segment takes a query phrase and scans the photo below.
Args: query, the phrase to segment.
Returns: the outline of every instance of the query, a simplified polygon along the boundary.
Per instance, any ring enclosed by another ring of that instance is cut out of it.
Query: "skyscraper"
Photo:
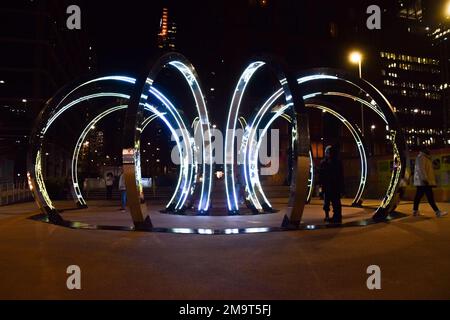
[[[163,8],[162,15],[160,22],[160,29],[158,35],[158,48],[168,50],[175,50],[175,45],[177,29],[176,24],[173,20],[169,15],[169,8]]]
[[[398,0],[388,13],[383,25],[379,39],[377,58],[380,77],[379,86],[392,103],[402,125],[407,142],[412,147],[425,145],[438,147],[445,143],[442,101],[441,63],[439,53],[433,46],[427,34],[430,29],[426,22],[425,17],[429,13],[426,1],[418,0]]]

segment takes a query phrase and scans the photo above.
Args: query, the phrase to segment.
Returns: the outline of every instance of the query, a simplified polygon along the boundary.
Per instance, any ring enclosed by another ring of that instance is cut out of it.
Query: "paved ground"
[[[223,236],[189,235],[118,231],[74,230],[30,220],[28,217],[37,212],[32,203],[0,208],[0,299],[52,299],[220,299],[389,299],[450,299],[450,218],[435,219],[428,205],[421,205],[426,217],[418,218],[408,217],[390,222],[363,227]],[[82,268],[82,291],[70,291],[66,289],[66,267],[74,263]],[[372,264],[380,265],[382,273],[382,290],[371,291],[366,288],[366,268]],[[306,209],[320,216],[320,205],[312,205]],[[411,207],[410,203],[399,206],[399,211],[408,213]],[[352,215],[351,208],[345,208],[347,219]],[[450,204],[441,204],[441,208],[450,209]],[[64,214],[77,215],[75,211]]]

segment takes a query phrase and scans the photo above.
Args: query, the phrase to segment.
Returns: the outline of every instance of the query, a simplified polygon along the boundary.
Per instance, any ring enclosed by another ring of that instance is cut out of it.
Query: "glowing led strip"
[[[245,129],[246,128],[248,124],[246,120],[243,116],[240,116],[238,119],[238,120],[240,124],[242,129]]]
[[[114,97],[126,99],[128,100],[131,96],[124,94],[112,92],[110,93],[99,93],[81,97],[67,104],[51,116],[46,125],[41,132],[41,141],[51,125],[59,116],[70,108],[79,103],[90,99],[108,97]],[[46,190],[44,180],[42,179],[41,158],[41,153],[39,150],[35,162],[35,171],[40,194],[49,208],[54,209],[54,208]],[[133,84],[135,83],[135,79],[127,77],[115,76],[111,76],[109,77],[102,77],[88,81],[78,86],[62,98],[54,109],[56,110],[62,103],[65,100],[74,92],[82,87],[95,82],[110,80],[122,81]],[[75,176],[72,169],[72,175],[76,180],[74,188],[77,192],[77,198],[80,199],[79,194],[80,196],[78,180],[75,172]],[[187,138],[186,144],[188,147],[191,140]],[[81,196],[80,204],[85,204],[84,200]],[[192,169],[190,175],[190,181],[193,178]],[[186,163],[182,163],[182,167],[186,167]],[[189,147],[184,148],[189,151]],[[92,126],[91,124],[88,128]]]
[[[257,161],[259,152],[263,138],[266,134],[268,129],[276,119],[280,117],[284,112],[294,105],[291,103],[285,105],[275,112],[275,113],[265,126],[260,135],[260,137],[255,146],[253,142],[250,143],[249,151],[248,151],[250,159],[248,167],[250,172],[250,180],[251,192],[255,192],[255,189],[263,199],[266,205],[270,208],[272,207],[263,190],[260,181],[258,171],[258,166]],[[252,204],[255,205],[259,205],[260,211],[262,208],[259,202]],[[258,199],[255,193],[252,198]],[[254,139],[250,140],[253,141]]]
[[[239,210],[239,205],[236,193],[235,185],[234,162],[234,152],[236,128],[237,120],[241,102],[245,91],[250,79],[257,70],[265,64],[263,61],[258,61],[250,64],[242,74],[237,84],[233,94],[229,110],[227,121],[225,141],[224,170],[227,201],[228,210],[235,212]]]
[[[393,170],[391,177],[390,183],[388,188],[387,193],[382,202],[380,208],[385,209],[390,205],[395,193],[400,177],[402,170],[403,170],[401,156],[397,144],[396,140],[397,132],[394,130],[390,130],[391,141],[393,146],[394,155],[394,164],[397,160],[398,164],[398,169]],[[345,82],[355,87],[361,91],[366,92],[366,96],[370,97],[372,100],[370,105],[373,105],[372,109],[377,108],[381,113],[381,117],[387,125],[389,125],[386,116],[377,103],[367,92],[367,91],[360,86],[349,80],[336,76],[332,76],[321,73],[322,74],[311,75],[303,77],[298,78],[297,80],[299,84],[304,83],[310,81],[322,79],[331,79]],[[369,82],[362,79],[357,79],[374,91],[376,95],[378,95],[389,109],[392,115],[395,115],[395,110],[385,96],[374,86]],[[358,99],[358,101],[366,105],[367,101],[364,102]]]
[[[354,198],[353,203],[358,203],[361,198],[364,191],[367,179],[368,166],[367,163],[367,158],[362,140],[358,132],[351,124],[347,119],[337,112],[332,109],[322,105],[316,104],[312,104],[306,103],[306,107],[310,107],[325,111],[331,114],[338,119],[344,124],[351,133],[355,141],[360,157],[361,174],[360,175],[360,183],[356,194]]]
[[[145,107],[147,108],[161,119],[167,126],[171,132],[175,139],[178,149],[180,160],[186,158],[183,157],[181,143],[176,131],[173,127],[168,119],[152,105],[146,104]],[[173,194],[166,207],[169,207],[170,205],[175,199],[177,193],[180,189],[180,186],[183,180],[182,178],[184,174],[186,176],[184,168],[189,164],[184,162],[182,166],[180,161],[180,172],[174,194]],[[181,201],[181,206],[184,206],[184,201],[186,200],[182,201],[182,197],[179,197],[176,209],[182,208],[178,206]],[[182,190],[182,195],[186,193],[185,189],[186,187],[185,185]]]
[[[360,183],[356,194],[352,203],[358,203],[361,198],[364,191],[367,179],[367,159],[364,146],[357,130],[341,115],[335,111],[322,105],[306,103],[305,107],[313,107],[328,112],[340,120],[349,130],[355,140],[360,157],[361,172],[360,179]],[[291,121],[290,117],[282,113],[288,108],[284,107],[277,111],[270,121],[266,125],[261,134],[256,148],[249,151],[252,156],[252,162],[253,166],[249,166],[252,172],[251,176],[255,178],[251,182],[251,191],[256,190],[263,199],[267,207],[272,207],[265,194],[261,185],[257,169],[257,158],[262,140],[270,125],[280,116],[284,117],[289,121]],[[313,184],[313,176],[314,174],[312,166],[312,157],[310,152],[310,164],[311,162],[310,179],[308,201],[311,197]],[[280,97],[282,94],[275,93],[271,98],[272,101],[276,101],[276,98]],[[254,193],[250,199],[259,198]],[[253,203],[253,205],[257,205],[260,201]],[[258,127],[256,125],[255,131]]]
[[[253,205],[257,210],[262,210],[262,207],[258,199],[255,195],[253,189],[252,176],[257,170],[257,163],[254,162],[254,157],[250,156],[253,153],[248,152],[249,146],[255,139],[256,133],[262,119],[262,115],[265,114],[270,107],[283,93],[283,89],[279,89],[272,97],[268,99],[258,111],[255,117],[250,126],[246,126],[247,129],[242,142],[241,152],[243,152],[243,157],[244,161],[243,165],[244,169],[244,175],[246,186],[249,190],[248,189],[249,198]],[[254,170],[247,170],[248,167],[252,168]]]
[[[101,113],[92,120],[83,130],[76,143],[72,158],[71,172],[71,176],[72,180],[73,190],[75,193],[76,201],[85,207],[86,203],[82,195],[81,191],[79,187],[78,176],[77,167],[78,169],[78,161],[79,153],[82,147],[84,141],[87,135],[93,126],[104,117],[111,113],[112,113],[118,110],[126,109],[128,105],[119,105],[121,106],[116,106],[109,109]]]
[[[203,160],[202,164],[203,174],[203,180],[198,210],[201,212],[205,212],[209,210],[210,204],[210,199],[213,177],[213,155],[211,145],[212,139],[208,114],[204,97],[196,77],[193,72],[193,66],[189,67],[181,61],[172,61],[168,63],[181,72],[188,83],[194,98],[202,130],[201,129],[203,149]]]
[[[360,154],[362,172],[361,173],[361,178],[360,183],[354,202],[357,202],[362,196],[367,178],[367,160],[364,148],[362,142],[358,142],[356,137],[359,137],[358,133],[350,124],[346,119],[344,124],[348,127],[357,142],[357,146]],[[363,104],[373,110],[382,118],[385,123],[388,123],[386,117],[379,107],[375,100],[372,99],[371,103],[357,97],[348,94],[337,92],[333,92],[323,93],[319,92],[304,96],[304,100],[320,95],[332,95],[350,98]],[[390,202],[393,197],[394,190],[391,187],[397,184],[400,176],[401,168],[393,172],[389,189],[386,196],[383,200],[381,207],[385,208]],[[311,75],[313,76],[308,76],[297,79],[299,84],[314,80],[326,79],[337,80],[341,80],[350,84],[365,92],[362,88],[350,81],[333,76],[325,75]],[[397,147],[395,143],[395,139],[391,139],[394,146],[394,159],[400,159],[400,156]],[[392,107],[384,96],[374,87],[369,83],[370,86],[376,90],[379,95],[383,98],[393,112]],[[282,94],[276,93],[268,99],[272,99]],[[259,176],[256,174],[257,179],[255,183],[259,185]],[[254,199],[257,195],[252,195],[249,199]],[[395,136],[395,131],[392,131],[390,135]],[[312,181],[311,181],[309,193],[311,193]],[[261,187],[261,189],[264,200],[267,199],[264,195]],[[254,150],[252,154],[257,153]],[[253,205],[258,204],[256,201]],[[401,166],[401,161],[398,165]],[[258,190],[259,186],[255,188]],[[267,205],[271,206],[268,202]],[[251,191],[254,188],[250,188]],[[257,127],[253,129],[256,130]]]
[[[84,96],[71,102],[60,109],[49,119],[43,131],[43,135],[46,135],[45,134],[53,122],[63,113],[75,105],[84,101],[96,98],[113,97],[122,98],[128,100],[129,100],[130,96],[125,94],[117,93],[113,92],[109,92],[107,93],[101,93]]]
[[[192,170],[189,170],[189,164],[193,162],[193,152],[190,137],[188,133],[188,129],[181,116],[175,107],[162,93],[158,91],[155,87],[151,86],[150,88],[150,92],[161,101],[173,117],[177,123],[177,127],[181,129],[181,132],[185,146],[184,154],[180,153],[181,166],[180,171],[180,177],[184,176],[181,196],[178,200],[174,210],[179,210],[183,208],[189,194],[190,189],[192,182],[193,175],[192,174]],[[170,201],[166,208],[169,207],[172,201]]]
[[[313,158],[311,150],[309,153],[310,163],[310,177],[308,181],[308,187],[309,189],[307,198],[307,202],[309,203],[312,197],[313,190],[314,184],[314,165]]]
[[[106,116],[116,111],[126,109],[127,105],[119,105],[106,110],[95,117],[84,129],[78,139],[72,157],[71,174],[74,198],[80,205],[85,206],[86,202],[83,196],[79,187],[78,174],[78,161],[79,153],[82,147],[87,135],[93,126]],[[144,128],[159,116],[153,114],[146,118],[144,122]]]

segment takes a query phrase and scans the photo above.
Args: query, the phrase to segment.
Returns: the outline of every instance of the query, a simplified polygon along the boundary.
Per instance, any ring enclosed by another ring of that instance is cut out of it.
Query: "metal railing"
[[[28,185],[27,181],[19,181],[12,183],[0,183],[0,206],[29,201],[33,200],[33,197]]]

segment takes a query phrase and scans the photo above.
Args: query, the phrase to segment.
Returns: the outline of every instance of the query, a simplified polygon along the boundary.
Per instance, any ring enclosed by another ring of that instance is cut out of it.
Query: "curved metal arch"
[[[87,124],[80,135],[75,146],[73,153],[71,165],[71,177],[72,183],[70,184],[71,192],[74,200],[78,207],[87,207],[87,204],[83,196],[79,187],[78,174],[78,161],[79,153],[88,134],[92,127],[96,125],[100,121],[108,115],[117,111],[126,109],[129,105],[120,105],[109,108],[98,115]],[[144,119],[143,130],[154,120],[160,116],[153,114]]]
[[[245,130],[245,128],[246,128],[248,124],[245,118],[246,117],[240,116],[238,119],[238,120],[240,124],[242,129]]]
[[[78,161],[79,153],[82,147],[84,141],[87,135],[93,126],[95,126],[98,121],[110,114],[116,111],[126,109],[128,105],[119,105],[108,109],[98,115],[87,124],[80,135],[75,146],[73,153],[71,164],[71,181],[72,179],[71,188],[71,192],[74,199],[78,207],[87,207],[86,201],[82,195],[79,185],[78,178]]]
[[[78,90],[91,84],[95,84],[97,90],[100,83],[112,81],[124,83],[131,85],[135,85],[135,79],[127,77],[117,76],[105,76],[86,81],[80,82],[73,86],[67,86],[61,90],[48,102],[39,116],[30,139],[30,147],[28,157],[28,172],[27,174],[29,186],[33,192],[35,200],[41,210],[52,219],[62,220],[61,219],[46,190],[45,184],[42,173],[41,159],[42,155],[42,147],[46,132],[53,123],[66,111],[84,101],[100,98],[111,97],[123,99],[127,103],[130,97],[128,91],[124,92],[106,92],[87,95],[77,95]],[[87,205],[81,195],[76,175],[74,172],[74,161],[72,158],[72,179],[75,179],[72,188],[72,193],[79,201],[81,207]],[[191,185],[196,170],[183,162],[180,171],[180,178],[183,171],[188,171],[189,180]],[[178,149],[181,154],[181,151],[192,153],[190,138],[182,141],[186,144],[182,149],[176,137]],[[158,96],[153,94],[161,103],[166,104],[170,102],[165,96],[158,92]],[[93,123],[98,121],[110,112],[106,111],[97,116]],[[79,139],[83,137],[88,129],[92,126],[92,123],[84,129]],[[178,198],[178,204],[183,205],[186,199]],[[75,147],[74,157],[79,151]],[[175,111],[173,116],[176,117],[178,113],[174,107]],[[168,205],[176,198],[172,197]],[[126,108],[126,104],[119,108]],[[183,126],[179,126],[183,129],[185,125],[183,121]],[[174,128],[171,133],[175,134]],[[166,124],[171,125],[166,120]],[[144,129],[147,124],[144,123]],[[76,97],[71,98],[72,95]]]
[[[350,94],[339,92],[320,92],[310,93],[303,96],[305,102],[309,99],[323,95],[336,96],[347,98],[357,101],[376,112],[385,122],[389,128],[391,124],[398,126],[393,110],[386,98],[375,88],[371,84],[364,80],[360,81],[354,79],[350,76],[345,77],[339,71],[335,71],[334,74],[323,74],[327,69],[320,69],[322,73],[318,75],[307,75],[296,80],[300,85],[307,82],[315,80],[340,80],[352,85],[366,93],[367,97],[371,98],[370,102]],[[391,131],[391,141],[393,141],[394,153],[394,163],[398,166],[394,168],[390,183],[386,195],[377,211],[375,217],[384,217],[392,210],[391,201],[401,174],[402,162],[402,157],[395,141],[395,137],[399,137],[401,146],[405,146],[398,134],[398,131]],[[250,199],[253,205],[259,209],[262,208],[258,198],[262,198],[264,204],[267,208],[271,208],[270,204],[264,194],[260,185],[255,162],[255,155],[257,158],[257,151],[244,151],[252,155],[251,166],[247,162],[245,165],[248,171],[254,170],[248,176],[253,178],[250,184],[247,180],[248,189],[251,194]],[[351,128],[346,124],[351,124],[337,113],[333,114],[348,127],[355,139],[360,155],[362,172],[360,182],[355,199],[356,204],[362,196],[367,178],[367,160],[361,138],[358,142],[358,132],[352,126]],[[253,144],[248,142],[248,138],[252,142],[257,129],[264,115],[270,107],[282,94],[281,89],[271,95],[259,110],[253,122],[258,124],[254,128],[250,127],[251,133],[247,133],[247,137],[243,141],[243,146],[245,150]],[[269,124],[282,114],[278,112],[276,116],[271,120],[269,120]],[[381,107],[373,97],[375,95],[380,102]],[[312,187],[312,180],[309,186]],[[328,111],[333,111],[330,107]]]
[[[352,135],[355,141],[360,157],[361,173],[360,178],[360,182],[352,203],[355,204],[359,202],[364,192],[366,185],[368,168],[367,161],[367,157],[361,135],[346,118],[331,108],[326,106],[322,103],[308,103],[308,99],[305,99],[305,104],[306,108],[315,108],[331,114],[345,125]],[[256,147],[248,152],[254,156],[258,156],[259,151],[262,140],[270,125],[280,116],[290,122],[292,121],[290,117],[284,113],[282,114],[272,111],[275,114],[267,123],[259,137]],[[256,193],[255,196],[263,199],[264,205],[265,207],[272,208],[272,206],[265,195],[257,172],[252,173],[256,176],[254,189]],[[308,182],[308,191],[307,202],[310,201],[313,190],[314,172],[314,168],[311,151],[310,152],[310,178]]]
[[[251,155],[252,159],[250,160],[251,166],[246,163],[247,169],[250,173],[249,176],[253,178],[249,192],[254,193],[249,198],[253,206],[259,209],[264,209],[267,211],[273,211],[272,206],[270,202],[267,198],[261,185],[258,173],[257,164],[257,159],[262,140],[271,124],[280,116],[290,122],[292,121],[289,115],[285,114],[286,106],[280,108],[274,107],[269,112],[276,114],[269,118],[263,129],[255,146],[254,142],[256,133],[264,116],[269,110],[270,106],[282,95],[281,88],[271,96],[262,106],[252,120],[252,125],[245,136],[248,137],[243,139],[242,148],[241,152]],[[361,168],[361,174],[359,186],[352,203],[357,204],[360,200],[365,189],[367,178],[367,157],[362,139],[359,133],[346,118],[331,108],[326,106],[322,103],[308,103],[309,98],[304,95],[305,105],[308,108],[315,108],[329,113],[335,117],[345,125],[352,135],[354,139],[360,156]],[[308,190],[307,203],[311,198],[314,175],[314,171],[311,152],[310,153],[310,178],[308,182]],[[258,202],[252,202],[256,198]]]
[[[125,87],[123,91],[119,92],[104,92],[91,95],[78,97],[75,95],[79,89],[83,88],[91,84],[95,84],[97,88],[107,84],[111,82],[125,84],[131,87],[134,83],[134,79],[128,77],[118,76],[106,76],[93,79],[79,81],[73,84],[69,84],[61,89],[50,99],[46,103],[36,120],[31,132],[27,161],[27,175],[29,187],[33,194],[36,203],[43,213],[47,215],[50,221],[62,221],[47,192],[42,172],[42,150],[45,134],[52,124],[58,117],[70,108],[83,101],[90,99],[109,97],[113,97],[123,99],[129,98],[128,92],[129,88]],[[69,103],[62,105],[68,98],[74,95],[76,99]]]
[[[375,87],[367,81],[342,71],[328,68],[318,68],[305,71],[298,77],[297,81],[302,88],[302,91],[306,94],[308,90],[306,86],[308,82],[319,80],[326,80],[342,82],[346,83],[364,93],[367,97],[371,99],[369,103],[366,99],[364,105],[368,106],[367,104],[372,105],[371,110],[378,110],[377,114],[385,121],[389,138],[393,148],[393,165],[390,182],[386,193],[379,207],[375,212],[374,219],[385,219],[390,212],[395,209],[396,205],[394,198],[396,192],[399,185],[400,180],[404,175],[406,166],[407,150],[405,139],[401,133],[401,129],[393,108],[385,96]]]
[[[200,199],[198,209],[199,213],[204,213],[208,211],[210,204],[210,198],[212,183],[213,163],[210,126],[206,105],[197,74],[192,64],[182,55],[178,53],[172,52],[161,55],[147,74],[139,78],[137,82],[137,88],[131,98],[127,112],[124,134],[124,139],[125,143],[123,151],[123,157],[124,169],[130,212],[136,228],[147,228],[152,226],[150,218],[143,204],[141,176],[140,173],[140,154],[139,150],[143,119],[143,110],[147,103],[149,93],[155,93],[154,80],[164,67],[174,67],[177,71],[181,73],[187,82],[194,98],[201,126],[202,144],[203,149],[202,156],[202,175],[203,175]],[[186,198],[191,189],[182,191]],[[181,161],[186,161],[190,162],[194,159],[181,159]],[[182,135],[188,135],[188,132],[182,132]]]
[[[180,131],[183,143],[185,144],[184,148],[179,148],[180,168],[180,173],[176,188],[176,191],[166,207],[166,211],[179,211],[184,209],[185,202],[186,202],[191,190],[196,182],[193,180],[196,169],[192,170],[188,164],[193,163],[195,145],[186,122],[173,104],[160,92],[154,87],[152,87],[149,92],[160,101],[176,123]],[[165,116],[161,116],[162,119],[171,131],[178,146],[180,144],[179,135],[173,128],[170,121],[167,120]],[[162,113],[158,111],[156,107],[145,102],[144,108],[149,110],[157,114],[161,115]],[[144,130],[145,121],[144,119],[140,132]],[[172,204],[175,199],[178,199],[176,204]],[[183,150],[187,154],[183,157]],[[194,163],[194,167],[197,167],[196,163]],[[142,187],[141,190],[143,192]]]
[[[235,186],[234,158],[235,138],[238,116],[240,107],[247,85],[257,70],[264,66],[268,66],[270,70],[275,76],[282,87],[281,91],[285,97],[285,102],[288,107],[288,112],[291,117],[297,120],[292,122],[291,139],[291,148],[290,158],[292,162],[291,188],[290,192],[288,208],[283,221],[283,225],[288,225],[292,224],[296,225],[300,223],[305,203],[306,195],[306,186],[308,177],[306,165],[309,161],[308,157],[309,149],[309,134],[308,121],[302,97],[296,85],[292,86],[294,82],[292,77],[284,72],[279,65],[271,59],[263,58],[249,64],[241,75],[238,81],[232,97],[227,120],[225,144],[225,180],[227,196],[227,204],[230,214],[237,214],[239,211],[239,204],[237,198]],[[249,178],[246,174],[246,188],[251,187],[248,181]],[[252,127],[252,125],[247,125],[247,128]],[[243,160],[247,156],[243,154]],[[302,130],[301,135],[299,132],[300,128]],[[245,136],[242,142],[245,143]]]
[[[326,106],[322,103],[318,104],[314,103],[306,103],[307,107],[315,108],[326,112],[332,115],[340,121],[345,125],[352,135],[355,141],[358,151],[360,158],[360,164],[361,168],[360,181],[357,191],[351,204],[358,204],[364,192],[366,185],[367,180],[368,168],[367,157],[362,138],[359,131],[353,127],[353,126],[347,119],[337,112],[331,108]]]

